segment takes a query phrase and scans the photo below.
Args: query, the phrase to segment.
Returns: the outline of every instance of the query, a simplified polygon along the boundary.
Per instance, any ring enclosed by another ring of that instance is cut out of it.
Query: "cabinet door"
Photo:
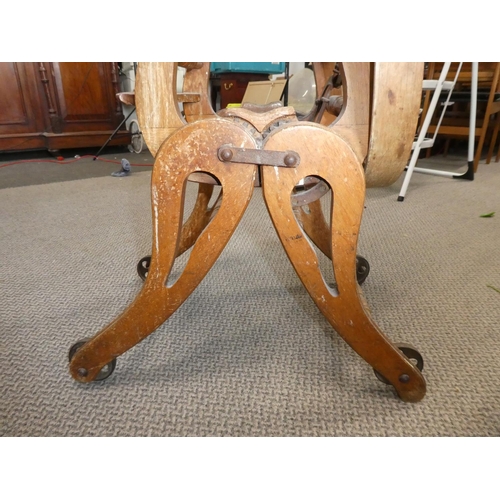
[[[0,151],[34,148],[43,145],[43,139],[40,134],[44,130],[45,124],[42,107],[39,99],[35,66],[31,63],[0,62]]]
[[[52,117],[53,132],[61,134],[72,132],[114,130],[123,117],[121,105],[115,96],[119,89],[119,85],[115,63],[85,62],[54,62],[44,64],[50,71],[51,87],[57,116]]]

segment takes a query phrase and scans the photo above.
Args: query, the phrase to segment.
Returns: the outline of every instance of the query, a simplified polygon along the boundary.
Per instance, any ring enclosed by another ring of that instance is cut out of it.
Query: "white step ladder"
[[[450,100],[463,63],[459,63],[455,76],[454,81],[446,81],[451,63],[447,61],[444,65],[438,80],[423,80],[423,91],[433,91],[433,95],[425,117],[417,137],[412,146],[412,154],[408,165],[406,169],[406,174],[398,197],[398,201],[404,201],[405,197],[413,172],[417,172],[454,178],[462,178],[468,180],[474,180],[474,171],[473,167],[474,155],[475,123],[476,117],[477,96],[478,63],[472,63],[471,100],[469,133],[468,156],[468,166],[466,172],[459,174],[452,172],[422,168],[417,168],[416,165],[421,150],[433,147],[440,126],[447,108],[451,104]],[[432,137],[427,137],[427,132],[442,91],[448,91],[439,120]]]

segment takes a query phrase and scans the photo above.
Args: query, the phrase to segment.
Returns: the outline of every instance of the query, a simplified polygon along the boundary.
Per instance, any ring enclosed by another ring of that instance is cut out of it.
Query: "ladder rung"
[[[424,149],[431,148],[434,144],[434,139],[430,138],[424,138],[420,146],[420,149]],[[417,141],[414,141],[412,147],[414,150],[417,144]]]
[[[437,88],[439,81],[437,80],[423,80],[423,85],[422,87],[424,91],[429,90],[433,90]],[[442,87],[443,90],[451,90],[454,86],[453,82],[449,81],[444,81]]]
[[[177,100],[178,102],[189,103],[193,103],[200,102],[200,94],[198,93],[193,93],[189,92],[191,93],[178,93],[177,96]]]

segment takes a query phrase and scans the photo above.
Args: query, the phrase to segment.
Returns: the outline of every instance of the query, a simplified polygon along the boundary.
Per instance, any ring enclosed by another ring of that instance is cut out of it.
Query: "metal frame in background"
[[[463,63],[460,63],[453,82],[447,82],[445,79],[448,73],[451,63],[445,63],[439,79],[437,80],[424,80],[423,90],[435,90],[432,99],[417,139],[413,145],[413,152],[408,165],[404,181],[398,197],[398,201],[404,201],[407,189],[412,175],[414,171],[421,173],[457,179],[474,180],[474,157],[475,131],[477,107],[478,67],[478,62],[472,62],[471,89],[471,101],[469,123],[469,133],[467,166],[467,170],[459,175],[455,172],[416,167],[416,166],[421,149],[429,148],[433,146],[442,120],[449,104],[452,93]],[[443,110],[432,138],[426,138],[428,128],[443,89],[448,91],[448,95],[446,100],[443,104]]]

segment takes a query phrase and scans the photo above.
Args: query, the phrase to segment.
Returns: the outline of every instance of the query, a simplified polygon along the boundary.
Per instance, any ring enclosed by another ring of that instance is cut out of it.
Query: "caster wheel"
[[[362,285],[368,276],[368,275],[370,271],[370,266],[367,260],[361,256],[357,256],[356,259],[356,271],[357,281],[359,285]]]
[[[113,359],[111,362],[104,366],[98,374],[94,381],[101,381],[107,379],[113,372],[116,366],[116,359]],[[70,363],[77,351],[90,340],[88,337],[87,339],[83,339],[77,342],[71,346],[68,356]]]
[[[139,261],[137,265],[137,271],[140,277],[144,282],[147,277],[151,261],[151,256],[146,256]]]
[[[143,139],[142,133],[140,130],[138,122],[135,120],[131,120],[129,126],[129,131],[131,135],[131,143],[128,149],[132,152],[138,153],[142,152],[144,142]]]
[[[408,344],[396,344],[396,346],[410,361],[421,373],[424,366],[424,361],[422,355],[412,346]],[[390,382],[378,372],[374,370],[376,377],[382,382],[386,384],[390,385]]]

